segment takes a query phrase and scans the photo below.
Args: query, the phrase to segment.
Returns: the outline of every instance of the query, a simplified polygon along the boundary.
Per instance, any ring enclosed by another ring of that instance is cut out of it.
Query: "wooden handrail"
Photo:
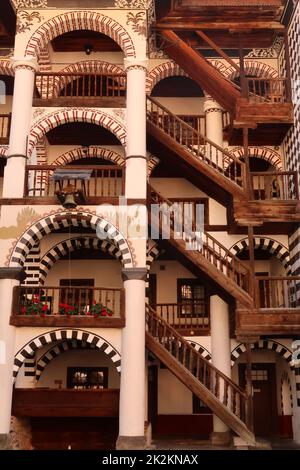
[[[299,200],[298,172],[294,171],[272,171],[270,172],[251,172],[252,184],[254,191],[254,198],[260,200],[274,199],[283,200]]]
[[[257,101],[277,103],[284,103],[288,101],[287,90],[287,78],[279,78],[247,77],[245,78],[246,90],[246,97],[253,99]]]
[[[256,276],[256,286],[257,308],[262,309],[282,310],[285,309],[299,309],[300,305],[300,298],[297,294],[300,283],[300,276]]]
[[[147,117],[150,122],[161,129],[165,133],[171,137],[177,142],[187,148],[193,156],[199,159],[240,187],[246,187],[246,168],[245,163],[240,160],[229,152],[213,142],[205,136],[200,133],[182,119],[171,112],[157,101],[151,97],[147,96]]]
[[[211,263],[221,272],[228,277],[234,280],[237,284],[240,287],[247,292],[249,292],[251,287],[250,284],[250,280],[251,272],[249,267],[240,260],[209,233],[203,230],[202,239],[198,241],[200,242],[197,251]],[[166,203],[169,207],[173,205],[173,203],[158,192],[150,185],[148,185],[149,196],[152,203]],[[170,219],[171,229],[173,232],[174,226],[173,227],[174,220]],[[190,235],[197,241],[197,239],[198,235],[194,234]]]
[[[97,98],[120,97],[125,95],[126,85],[126,74],[113,74],[94,72],[46,72],[36,74],[35,98],[43,100],[63,98]]]
[[[65,182],[73,185],[76,190],[81,190],[86,197],[118,197],[124,194],[125,176],[125,167],[114,165],[58,165],[26,165],[24,197],[54,197],[57,191],[61,190]],[[79,179],[72,175],[72,170],[82,170],[80,171],[90,170],[91,174],[87,180]],[[65,179],[61,181],[54,181],[53,177],[55,170],[66,170],[70,172],[70,176],[66,175]]]
[[[202,300],[194,300],[193,302],[161,303],[151,304],[151,306],[159,317],[164,319],[167,323],[175,328],[182,329],[195,329],[206,330],[210,328],[210,311],[209,304],[206,297]]]
[[[214,366],[206,359],[170,325],[156,314],[155,310],[146,304],[146,320],[147,332],[163,347],[189,372],[199,381],[227,408],[247,425],[249,421],[248,407],[250,396],[240,387],[228,377]]]

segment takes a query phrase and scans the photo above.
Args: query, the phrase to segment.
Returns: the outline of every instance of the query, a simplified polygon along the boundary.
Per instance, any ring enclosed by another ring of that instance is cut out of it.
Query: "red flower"
[[[48,306],[47,305],[43,305],[42,310],[43,312],[47,312],[48,310]]]
[[[26,314],[26,308],[24,307],[21,308],[21,313],[24,314]]]

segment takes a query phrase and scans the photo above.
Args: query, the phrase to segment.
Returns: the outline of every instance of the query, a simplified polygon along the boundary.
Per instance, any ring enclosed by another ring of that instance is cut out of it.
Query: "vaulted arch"
[[[45,116],[32,126],[30,133],[28,147],[28,153],[31,154],[39,139],[48,132],[60,125],[75,122],[82,122],[94,124],[102,126],[116,136],[122,145],[125,145],[126,135],[126,130],[124,125],[111,115],[102,111],[96,109],[80,108],[69,108],[65,109],[59,110]]]
[[[158,82],[166,78],[177,76],[181,76],[188,77],[185,71],[184,71],[173,61],[167,61],[155,67],[148,73],[146,81],[146,90],[147,94],[151,94],[153,89]]]
[[[16,354],[14,359],[13,376],[15,380],[21,367],[25,361],[33,359],[37,350],[44,347],[48,344],[70,340],[84,341],[88,344],[92,345],[100,351],[102,351],[109,356],[119,373],[121,368],[121,358],[119,353],[112,344],[100,335],[83,330],[66,328],[67,329],[61,329],[53,330],[33,338],[24,345]]]
[[[42,24],[37,29],[30,38],[26,46],[25,51],[25,56],[35,56],[39,57],[41,52],[50,41],[62,34],[76,30],[89,30],[98,32],[107,35],[119,45],[123,51],[125,56],[129,58],[136,56],[133,40],[123,26],[114,19],[103,14],[97,11],[81,10],[73,10],[55,16]]]
[[[121,258],[123,266],[130,268],[134,265],[131,251],[127,242],[124,237],[114,225],[102,218],[87,212],[74,211],[70,212],[58,212],[45,217],[38,220],[28,228],[16,242],[13,249],[8,263],[10,267],[16,267],[23,266],[27,256],[30,251],[36,244],[40,240],[46,235],[57,230],[75,226],[75,227],[90,228],[94,230],[99,230],[107,235],[107,240],[111,240],[121,253]]]
[[[275,352],[278,354],[290,364],[292,357],[292,352],[287,347],[276,341],[268,339],[264,339],[251,344],[251,349],[255,350],[262,349]],[[242,354],[246,352],[246,348],[245,344],[241,343],[232,350],[231,357],[231,361],[232,367],[240,356]]]
[[[87,249],[95,250],[105,252],[109,254],[122,262],[122,254],[118,246],[115,245],[112,241],[106,240],[101,240],[95,236],[75,236],[61,241],[48,250],[41,259],[39,266],[39,285],[44,285],[48,273],[55,263],[67,254],[78,250]]]
[[[259,249],[267,251],[278,259],[280,260],[287,272],[287,275],[290,275],[291,273],[290,259],[289,250],[277,241],[273,239],[265,237],[261,237],[255,236],[254,239],[254,249]],[[249,249],[249,242],[248,238],[244,238],[238,242],[233,245],[230,249],[231,253],[232,252],[237,256],[242,252]]]

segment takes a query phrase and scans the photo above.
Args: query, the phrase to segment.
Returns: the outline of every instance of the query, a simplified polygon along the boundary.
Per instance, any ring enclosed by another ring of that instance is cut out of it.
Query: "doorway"
[[[277,434],[277,414],[276,381],[276,365],[271,363],[254,363],[252,366],[252,384],[253,388],[254,430],[255,434],[259,436],[269,436]],[[241,387],[246,388],[246,364],[239,364],[239,382]]]

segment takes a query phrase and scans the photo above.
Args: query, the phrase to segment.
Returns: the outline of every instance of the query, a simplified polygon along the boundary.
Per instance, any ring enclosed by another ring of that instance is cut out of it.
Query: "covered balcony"
[[[121,328],[125,326],[124,296],[124,289],[118,289],[95,287],[73,287],[71,281],[64,287],[51,287],[47,286],[33,287],[16,287],[14,291],[14,299],[10,324],[17,326],[68,326],[108,328]]]
[[[126,80],[126,74],[85,73],[74,73],[59,72],[55,73],[41,73],[36,75],[36,85],[34,94],[33,105],[41,107],[48,106],[58,107],[62,106],[90,106],[101,107],[124,108],[125,104]]]
[[[82,166],[78,165],[59,166],[51,165],[29,165],[26,168],[24,197],[30,200],[34,200],[38,199],[40,203],[48,204],[62,202],[66,193],[73,193],[78,202],[84,203],[95,204],[102,202],[114,203],[120,196],[124,195],[125,189],[125,167],[121,167],[116,165],[86,165]]]
[[[236,320],[236,333],[239,335],[265,335],[269,334],[282,335],[286,332],[298,334],[300,329],[300,297],[299,293],[300,285],[300,277],[296,276],[257,276],[255,285],[256,307],[253,311],[249,311],[238,309]]]

